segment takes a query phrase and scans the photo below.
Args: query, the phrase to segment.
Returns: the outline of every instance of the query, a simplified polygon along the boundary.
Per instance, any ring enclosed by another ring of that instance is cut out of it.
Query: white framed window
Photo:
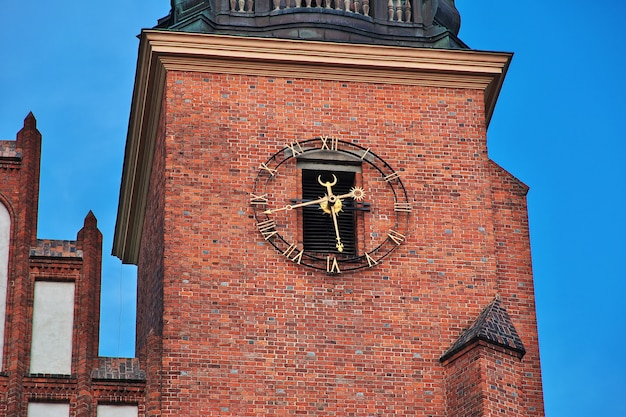
[[[9,254],[10,238],[11,220],[8,211],[4,205],[0,203],[0,372],[3,368],[3,358],[5,334],[6,320],[7,295],[8,281],[8,272]]]
[[[97,405],[97,417],[138,417],[138,407],[135,405]]]
[[[34,296],[30,369],[30,374],[71,374],[72,354],[72,341],[74,310],[74,300],[75,282],[35,281]]]
[[[29,402],[27,416],[30,417],[69,417],[70,413],[70,408],[69,404],[59,403],[31,402]]]

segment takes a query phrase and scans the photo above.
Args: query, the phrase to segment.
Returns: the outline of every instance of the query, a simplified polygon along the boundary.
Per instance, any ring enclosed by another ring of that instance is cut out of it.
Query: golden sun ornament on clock
[[[412,207],[399,173],[369,148],[332,137],[321,136],[312,139],[292,142],[259,164],[259,169],[250,198],[260,236],[271,245],[290,262],[335,274],[378,265],[406,240]]]

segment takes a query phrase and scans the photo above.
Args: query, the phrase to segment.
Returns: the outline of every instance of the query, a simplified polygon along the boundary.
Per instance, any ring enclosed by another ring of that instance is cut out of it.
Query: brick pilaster
[[[77,387],[77,398],[76,417],[88,417],[94,415],[96,405],[93,399],[91,374],[93,369],[97,367],[99,331],[101,276],[102,242],[102,235],[97,226],[97,221],[95,215],[90,211],[85,218],[84,225],[77,235],[77,248],[83,251],[83,265],[77,287],[76,299],[77,309],[77,316],[75,320],[75,340],[77,356],[75,360],[78,380]]]

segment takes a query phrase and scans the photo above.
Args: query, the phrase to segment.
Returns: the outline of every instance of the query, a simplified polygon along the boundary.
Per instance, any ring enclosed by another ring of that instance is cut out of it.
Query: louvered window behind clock
[[[317,204],[303,208],[303,245],[305,251],[324,253],[337,253],[336,246],[336,240],[332,216],[326,213]],[[355,184],[355,172],[349,172],[302,169],[302,197],[304,201],[314,200],[324,196],[325,191],[320,185],[318,178],[324,182],[333,180],[332,175],[336,175],[337,183],[332,189],[336,195],[347,194]],[[352,256],[356,254],[355,202],[347,198],[343,203],[342,211],[337,216],[338,225],[344,249],[342,254]]]

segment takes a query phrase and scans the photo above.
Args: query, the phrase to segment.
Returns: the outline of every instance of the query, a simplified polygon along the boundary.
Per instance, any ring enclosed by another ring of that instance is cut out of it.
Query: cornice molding
[[[279,76],[294,76],[319,79],[346,79],[346,75],[359,75],[358,81],[465,88],[485,88],[505,72],[511,57],[510,53],[503,53],[400,47],[258,38],[157,31],[145,31],[142,35],[142,43],[149,43],[149,52],[167,69],[207,72],[224,72],[242,74],[256,74]],[[311,71],[312,66],[330,70],[322,73]],[[237,66],[233,67],[233,61],[237,62]]]
[[[151,30],[142,31],[130,117],[113,249],[113,254],[126,263],[137,263],[156,133],[158,125],[167,71],[174,70],[181,71],[319,79],[344,81],[348,79],[363,82],[454,88],[478,89],[484,92],[487,125],[491,118],[512,54],[474,51],[399,47],[230,36]]]

